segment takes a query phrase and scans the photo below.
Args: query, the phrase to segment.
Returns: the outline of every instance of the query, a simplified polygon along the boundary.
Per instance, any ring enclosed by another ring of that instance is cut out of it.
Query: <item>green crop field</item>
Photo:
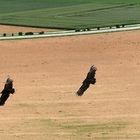
[[[70,1],[66,0],[22,0],[0,0],[0,23],[5,24],[25,25],[28,26],[50,27],[55,28],[65,28],[69,29],[76,28],[82,28],[87,27],[91,28],[99,26],[107,26],[119,24],[131,24],[140,23],[140,18],[139,14],[140,8],[140,1],[138,0],[120,0],[116,1],[112,0],[71,0]]]

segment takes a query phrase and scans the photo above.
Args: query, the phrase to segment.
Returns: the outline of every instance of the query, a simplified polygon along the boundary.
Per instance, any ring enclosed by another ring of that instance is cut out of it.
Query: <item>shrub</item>
[[[3,36],[6,36],[6,33],[4,33]]]
[[[19,32],[18,35],[21,36],[24,34],[21,32]]]
[[[44,34],[44,31],[40,31],[42,32],[39,32],[39,34]]]
[[[83,29],[83,31],[86,31],[86,29]]]
[[[33,35],[33,32],[26,32],[25,35]]]
[[[80,32],[80,29],[75,29],[75,32]]]
[[[116,28],[120,28],[120,25],[116,25]]]

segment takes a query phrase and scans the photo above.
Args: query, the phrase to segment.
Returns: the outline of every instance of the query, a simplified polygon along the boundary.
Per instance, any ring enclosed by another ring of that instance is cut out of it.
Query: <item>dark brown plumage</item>
[[[2,96],[1,94],[0,101],[0,105],[4,105],[7,99],[9,98],[10,94],[14,94],[15,93],[15,89],[13,87],[13,80],[9,78],[8,77],[4,86],[4,88],[1,92]]]
[[[89,88],[90,84],[95,84],[96,83],[96,79],[95,76],[97,68],[93,65],[92,67],[91,65],[89,72],[88,72],[86,77],[84,81],[83,81],[81,86],[77,92],[75,93],[79,96],[82,96],[87,89]]]

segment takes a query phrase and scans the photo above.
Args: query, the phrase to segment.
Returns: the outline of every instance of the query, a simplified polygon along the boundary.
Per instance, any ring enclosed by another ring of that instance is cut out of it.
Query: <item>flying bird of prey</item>
[[[83,81],[81,86],[77,92],[75,93],[79,96],[82,96],[87,89],[89,88],[90,84],[93,84],[93,86],[96,82],[95,74],[96,74],[97,69],[93,64],[90,68],[89,72],[88,72],[86,77],[84,81]]]
[[[0,104],[1,106],[5,104],[6,100],[9,98],[10,94],[14,94],[15,93],[15,89],[13,87],[13,81],[14,80],[10,79],[10,77],[8,77],[5,83],[3,90],[1,92],[2,96],[1,94],[0,100]]]

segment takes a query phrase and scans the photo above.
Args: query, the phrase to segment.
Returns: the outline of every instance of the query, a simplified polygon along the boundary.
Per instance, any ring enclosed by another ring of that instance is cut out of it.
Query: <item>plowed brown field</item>
[[[65,37],[22,40],[0,41],[0,89],[2,89],[8,74],[14,79],[14,85],[16,89],[16,93],[9,98],[4,106],[0,107],[0,139],[5,140],[129,140],[140,140],[140,30],[136,31],[132,31],[78,36]],[[97,65],[97,82],[95,86],[91,86],[82,97],[75,96],[75,93],[84,79],[89,68],[93,64]]]

